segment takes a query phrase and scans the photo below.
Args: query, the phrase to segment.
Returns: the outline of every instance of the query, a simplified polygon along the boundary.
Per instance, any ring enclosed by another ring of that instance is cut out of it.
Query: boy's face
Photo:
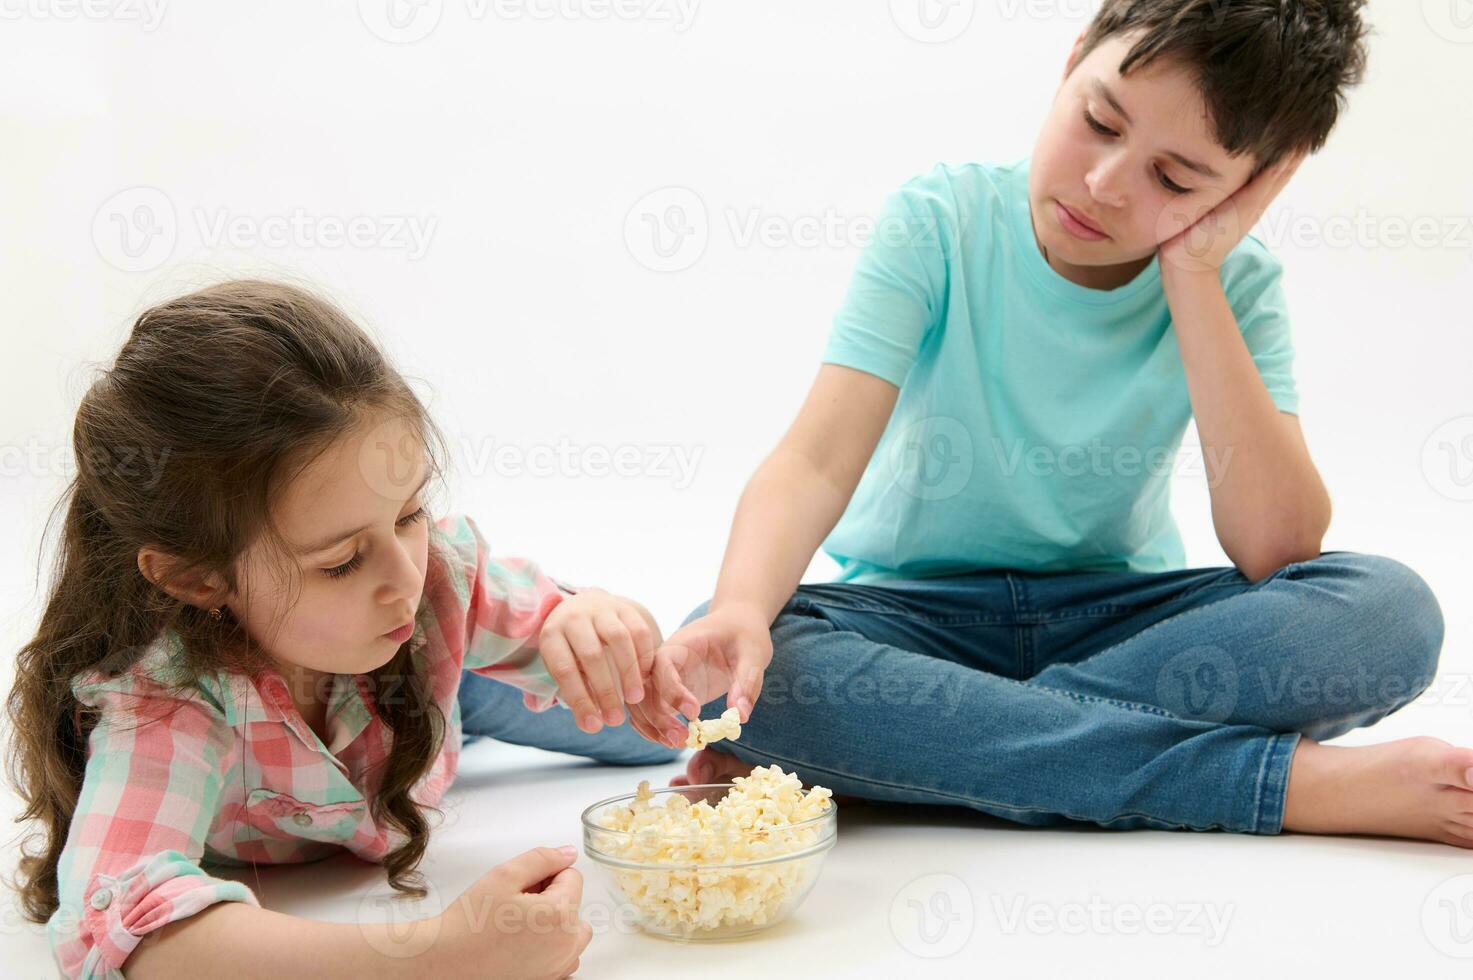
[[[1117,69],[1135,38],[1131,35],[1117,35],[1104,41],[1083,60],[1077,60],[1077,41],[1065,75],[1030,157],[1029,200],[1035,234],[1051,265],[1065,277],[1093,288],[1113,288],[1126,282],[1147,265],[1159,245],[1175,236],[1242,186],[1251,175],[1255,163],[1251,154],[1230,157],[1214,138],[1200,93],[1189,72],[1161,60],[1121,78]],[[1103,232],[1102,236],[1081,235],[1069,212]],[[1203,174],[1184,160],[1211,171]]]

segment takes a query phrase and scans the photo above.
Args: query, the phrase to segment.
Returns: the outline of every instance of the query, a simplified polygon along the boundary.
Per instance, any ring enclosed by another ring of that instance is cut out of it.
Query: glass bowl
[[[622,831],[610,829],[600,818],[609,811],[628,806],[638,795],[633,793],[602,800],[582,812],[584,851],[599,868],[599,876],[613,901],[643,930],[654,935],[690,941],[731,939],[755,933],[783,921],[800,905],[816,882],[823,862],[837,835],[837,807],[832,801],[821,815],[786,826],[728,834],[717,832],[668,833],[656,828]],[[664,806],[677,793],[693,804],[703,801],[713,806],[735,785],[730,782],[653,789],[650,806]],[[658,853],[658,861],[646,856]]]

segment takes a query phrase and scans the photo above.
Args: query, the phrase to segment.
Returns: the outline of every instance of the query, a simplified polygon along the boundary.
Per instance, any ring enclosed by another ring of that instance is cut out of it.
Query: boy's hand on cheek
[[[1169,283],[1172,276],[1209,273],[1216,275],[1229,254],[1263,215],[1267,207],[1288,182],[1305,158],[1304,152],[1299,152],[1264,170],[1181,232],[1163,243],[1158,250],[1163,282]]]
[[[538,645],[551,676],[557,682],[559,697],[569,705],[581,730],[594,733],[604,726],[622,724],[624,703],[636,704],[644,699],[656,647],[660,641],[657,628],[652,627],[637,604],[599,589],[586,589],[562,600],[544,621]]]

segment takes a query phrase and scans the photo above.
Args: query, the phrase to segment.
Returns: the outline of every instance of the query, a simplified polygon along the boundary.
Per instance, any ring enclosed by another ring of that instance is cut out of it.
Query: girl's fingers
[[[620,610],[620,617],[628,629],[634,646],[639,674],[642,682],[649,674],[653,664],[656,643],[656,639],[648,622],[636,610],[625,607]]]
[[[600,638],[611,656],[619,677],[624,702],[638,702],[642,696],[642,683],[633,640],[627,626],[617,614],[611,610],[600,613],[594,624]]]
[[[570,645],[560,629],[543,633],[539,644],[542,657],[549,672],[557,684],[559,697],[569,705],[580,728],[588,732],[596,732],[601,725],[599,718],[600,710],[591,697],[583,681],[581,673]]]
[[[576,617],[569,620],[564,628],[585,683],[602,713],[604,723],[616,725],[622,722],[622,699],[617,688],[615,679],[609,667],[603,644],[590,620]]]

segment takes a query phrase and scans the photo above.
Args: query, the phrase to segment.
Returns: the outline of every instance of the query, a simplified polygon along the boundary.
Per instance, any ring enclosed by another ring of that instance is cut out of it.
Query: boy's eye
[[[1174,194],[1184,194],[1190,192],[1190,188],[1184,188],[1172,181],[1161,169],[1156,167],[1159,181],[1168,191]],[[1117,136],[1115,132],[1104,126],[1086,109],[1084,113],[1084,119],[1090,128],[1101,135],[1108,136]]]
[[[335,567],[323,569],[324,573],[333,579],[349,574],[357,569],[362,563],[362,553],[356,553],[347,562]],[[396,522],[396,526],[405,527],[428,516],[426,508],[422,506],[419,509]]]

